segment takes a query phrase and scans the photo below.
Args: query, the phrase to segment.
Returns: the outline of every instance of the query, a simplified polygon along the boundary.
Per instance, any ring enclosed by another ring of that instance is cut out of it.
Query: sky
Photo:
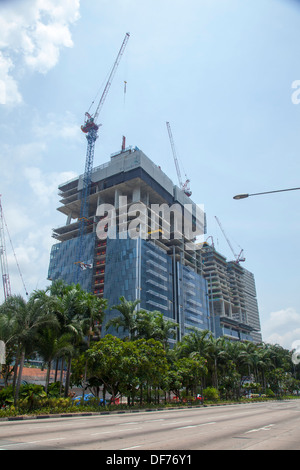
[[[299,272],[300,190],[256,196],[237,201],[232,196],[241,193],[254,193],[299,187],[300,121],[300,1],[291,0],[63,0],[0,0],[0,191],[3,210],[14,251],[7,236],[6,245],[12,293],[25,296],[23,281],[28,292],[46,288],[50,250],[53,243],[52,229],[66,223],[65,217],[56,210],[59,206],[58,185],[84,172],[86,140],[80,129],[85,113],[93,102],[97,104],[124,37],[129,32],[130,38],[99,117],[101,126],[95,150],[94,166],[109,161],[110,155],[120,149],[124,134],[127,145],[137,146],[177,184],[178,180],[166,124],[170,123],[183,174],[191,180],[192,200],[198,204],[203,204],[207,215],[207,236],[213,236],[215,248],[230,260],[235,257],[215,218],[219,219],[236,255],[243,249],[246,260],[242,265],[255,275],[263,341],[291,349],[294,342],[300,340],[300,277]],[[0,301],[4,300],[1,286]]]

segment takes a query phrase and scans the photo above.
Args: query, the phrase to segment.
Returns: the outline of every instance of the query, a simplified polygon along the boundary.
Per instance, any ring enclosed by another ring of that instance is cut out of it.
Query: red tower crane
[[[189,198],[192,194],[189,184],[190,184],[190,180],[186,177],[186,181],[183,183],[182,181],[181,174],[178,161],[176,150],[172,133],[171,128],[169,122],[166,122],[167,127],[172,150],[178,178],[181,191],[182,190]]]

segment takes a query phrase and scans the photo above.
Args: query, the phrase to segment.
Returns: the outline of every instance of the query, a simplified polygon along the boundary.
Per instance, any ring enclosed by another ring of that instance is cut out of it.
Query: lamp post
[[[271,191],[258,193],[248,194],[239,194],[233,197],[233,199],[239,200],[240,199],[249,198],[247,197],[253,196],[267,194],[281,192],[297,190],[299,190],[300,189],[299,187],[297,188],[292,188],[280,190]]]

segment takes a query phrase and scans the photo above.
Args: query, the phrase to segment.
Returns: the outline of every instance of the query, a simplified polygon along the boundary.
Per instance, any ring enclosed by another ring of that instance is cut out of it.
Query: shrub
[[[5,407],[3,406],[11,405],[14,401],[13,388],[12,386],[8,386],[0,391],[0,407]]]
[[[63,395],[64,391],[64,388],[58,380],[57,382],[56,382],[49,384],[47,392],[48,397],[55,398],[59,398],[62,392]]]
[[[207,387],[207,388],[203,390],[203,396],[205,400],[216,401],[218,401],[220,397],[217,389],[213,387]]]

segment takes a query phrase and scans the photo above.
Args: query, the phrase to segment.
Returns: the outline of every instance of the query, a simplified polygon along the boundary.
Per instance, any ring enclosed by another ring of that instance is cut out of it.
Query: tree
[[[164,318],[162,312],[155,311],[150,313],[153,317],[153,338],[159,341],[163,344],[164,349],[168,348],[168,344],[170,338],[176,338],[176,331],[179,327],[178,323],[168,320]]]
[[[181,342],[180,347],[181,351],[181,355],[186,356],[193,352],[199,352],[200,356],[206,358],[209,354],[211,333],[208,329],[202,330],[195,329],[188,334],[189,335],[184,336]]]
[[[152,388],[157,389],[165,386],[165,378],[169,368],[165,349],[161,342],[152,338],[150,339],[139,339],[134,342],[138,349],[139,358],[138,361],[138,372],[140,392],[141,399],[143,390],[146,386],[147,390],[147,401],[151,401],[150,393]]]
[[[84,329],[85,323],[83,315],[84,311],[84,299],[85,291],[82,290],[79,284],[75,285],[73,284],[69,286],[64,286],[59,296],[57,296],[57,311],[56,313],[60,322],[61,334],[70,334],[70,343],[72,347],[65,351],[64,357],[67,357],[67,366],[65,386],[65,396],[68,397],[69,389],[72,358],[84,335]]]
[[[202,391],[202,382],[203,378],[207,373],[207,362],[198,352],[194,352],[189,355],[189,357],[183,357],[179,359],[174,363],[169,375],[170,383],[170,388],[180,400],[181,398],[182,389],[185,388],[186,395],[190,394],[195,396],[197,392],[197,387],[201,387]]]
[[[88,362],[88,370],[89,376],[97,377],[104,384],[106,389],[112,395],[112,401],[113,403],[118,392],[119,392],[120,384],[123,372],[124,342],[120,339],[109,334],[99,341],[92,344],[90,349],[86,350],[86,355]]]
[[[81,300],[82,306],[85,329],[88,339],[87,344],[90,345],[90,339],[92,336],[95,340],[99,340],[101,335],[101,327],[105,314],[104,312],[107,307],[107,299],[99,298],[92,294],[88,292],[84,292]]]
[[[22,377],[24,363],[26,354],[34,349],[35,336],[40,327],[56,324],[56,319],[49,311],[47,302],[41,300],[34,295],[31,295],[27,303],[22,296],[9,296],[2,306],[2,323],[11,324],[11,329],[12,335],[9,341],[17,344],[17,354],[16,359],[19,366],[19,370],[17,375],[17,368],[13,377],[17,378],[15,385],[15,403],[18,398]]]
[[[69,333],[61,334],[59,330],[52,327],[47,327],[42,329],[37,333],[36,342],[37,351],[39,355],[43,358],[45,363],[47,367],[47,371],[45,387],[45,391],[47,392],[50,381],[50,374],[52,361],[65,355],[73,355],[73,347],[71,343],[72,337]]]
[[[136,334],[137,338],[154,339],[162,343],[165,350],[168,346],[169,338],[176,338],[176,329],[178,328],[178,324],[173,321],[166,319],[161,312],[157,311],[148,311],[142,309],[137,312],[136,317]]]
[[[117,331],[121,328],[123,329],[123,333],[128,332],[128,339],[130,340],[135,335],[136,329],[136,307],[140,301],[140,300],[131,301],[127,301],[123,295],[120,299],[120,304],[115,305],[111,307],[111,310],[115,310],[120,311],[121,315],[111,319],[107,322],[106,329],[107,330],[112,326],[117,329]]]
[[[83,309],[83,316],[84,332],[87,337],[87,348],[89,348],[91,339],[92,337],[94,341],[100,340],[101,336],[101,328],[103,320],[105,314],[104,311],[107,307],[107,299],[99,298],[92,294],[87,292],[85,292],[81,301]],[[83,380],[84,384],[86,382],[87,374],[87,364],[86,362]],[[84,386],[83,388],[83,397],[84,395]]]

